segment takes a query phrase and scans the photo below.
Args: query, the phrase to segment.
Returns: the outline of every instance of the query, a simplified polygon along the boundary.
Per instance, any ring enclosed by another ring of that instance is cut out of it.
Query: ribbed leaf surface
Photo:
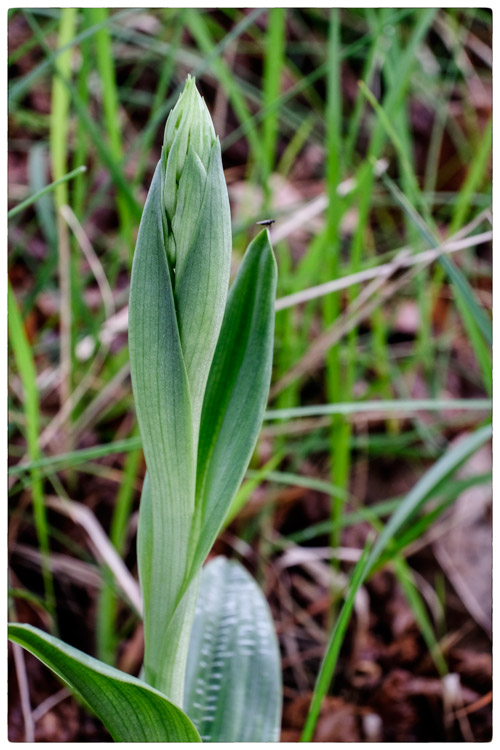
[[[220,742],[270,742],[279,740],[281,712],[281,679],[280,654],[268,605],[257,584],[240,564],[220,557],[207,564],[202,573],[200,590],[188,656],[184,707],[199,731],[203,741]]]
[[[116,742],[200,742],[199,735],[188,717],[160,693],[141,681],[93,658],[55,638],[29,625],[11,624],[9,628],[9,638],[29,651],[59,676],[74,692],[78,694],[105,725]]]
[[[254,449],[267,401],[272,367],[274,324],[274,306],[276,287],[276,265],[267,232],[263,231],[250,244],[229,294],[221,330],[208,380],[203,406],[198,451],[196,502],[197,528],[201,529],[194,562],[195,567],[202,564],[218,533],[245,472]]]

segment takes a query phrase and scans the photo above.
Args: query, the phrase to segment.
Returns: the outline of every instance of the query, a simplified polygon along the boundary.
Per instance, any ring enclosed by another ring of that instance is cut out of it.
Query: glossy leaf
[[[240,564],[219,557],[205,565],[202,574],[199,596],[189,650],[185,694],[185,709],[197,727],[203,741],[220,742],[273,742],[279,739],[281,712],[281,677],[280,654],[268,605],[257,584]]]
[[[194,569],[203,563],[222,525],[232,500],[240,485],[255,446],[267,401],[272,367],[276,281],[276,265],[266,229],[250,243],[229,295],[224,318],[207,385],[203,406],[198,451],[196,501],[196,527],[198,542],[193,565]]]
[[[93,658],[55,638],[29,625],[9,624],[9,638],[22,646],[34,655],[54,672],[76,693],[103,722],[116,742],[199,742],[200,738],[190,719],[163,695],[140,680],[107,665]]]

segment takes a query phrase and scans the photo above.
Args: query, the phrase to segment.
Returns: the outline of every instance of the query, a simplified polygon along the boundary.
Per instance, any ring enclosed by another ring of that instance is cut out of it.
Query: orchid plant
[[[10,624],[8,636],[42,660],[100,717],[116,741],[276,741],[280,735],[281,693],[279,650],[268,606],[255,582],[241,565],[219,557],[203,566],[243,478],[255,446],[268,395],[272,366],[276,265],[266,228],[251,242],[228,294],[232,245],[229,201],[222,167],[221,150],[207,107],[190,76],[167,121],[162,151],[142,215],[133,262],[129,310],[129,345],[133,393],[147,469],[140,505],[137,551],[144,616],[144,665],[141,679],[127,675],[28,625]]]

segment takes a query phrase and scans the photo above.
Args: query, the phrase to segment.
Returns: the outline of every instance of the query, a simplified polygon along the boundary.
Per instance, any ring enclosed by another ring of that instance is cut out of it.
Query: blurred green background
[[[130,268],[141,210],[161,148],[164,124],[188,73],[195,75],[220,137],[232,211],[235,270],[259,220],[276,219],[270,231],[279,267],[274,369],[268,414],[231,522],[217,543],[218,553],[240,556],[260,582],[272,606],[282,650],[285,693],[283,740],[299,740],[325,649],[340,610],[354,563],[372,531],[379,532],[392,511],[419,498],[419,511],[387,543],[380,568],[360,590],[331,686],[313,728],[316,741],[488,740],[490,736],[490,559],[491,457],[488,445],[474,442],[491,414],[491,254],[492,16],[488,9],[88,9],[9,10],[9,357],[10,617],[51,629],[76,646],[136,674],[141,664],[141,627],[101,549],[114,549],[135,573],[135,527],[144,467],[130,389],[126,327]],[[13,687],[26,669],[30,689],[11,688],[10,739],[90,741],[107,738],[102,727],[62,694],[51,709],[36,711],[60,687],[28,656],[24,664],[12,661]],[[468,460],[441,461],[462,441],[470,441]],[[58,186],[28,201],[57,179]]]

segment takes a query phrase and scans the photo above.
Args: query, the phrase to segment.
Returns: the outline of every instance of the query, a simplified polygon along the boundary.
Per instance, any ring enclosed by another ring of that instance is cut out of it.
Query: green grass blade
[[[441,255],[439,261],[451,279],[455,296],[466,325],[469,319],[475,324],[489,346],[492,346],[492,329],[491,322],[478,301],[474,292],[464,275],[446,255]],[[437,248],[440,244],[437,238],[410,202],[397,186],[388,176],[384,174],[382,180],[396,200],[414,223],[422,236],[429,244],[431,248]]]
[[[442,411],[455,410],[490,411],[493,402],[488,399],[414,399],[412,400],[397,400],[363,401],[355,403],[343,403],[291,408],[279,410],[269,410],[264,413],[263,421],[303,418],[336,414],[350,415],[374,412],[391,413],[421,411]],[[109,455],[133,451],[142,446],[141,438],[137,436],[104,445],[100,445],[63,454],[45,457],[10,467],[8,471],[8,476],[19,476],[39,468],[41,476]]]
[[[200,742],[199,735],[187,716],[163,695],[138,679],[106,665],[78,650],[30,625],[10,624],[8,630],[10,640],[21,645],[57,674],[90,708],[103,722],[116,742]]]
[[[39,437],[40,414],[39,403],[39,396],[36,381],[36,372],[35,365],[18,306],[12,289],[9,282],[8,289],[8,318],[10,341],[17,368],[21,381],[23,393],[23,405],[26,418],[26,440],[28,456],[32,462],[36,462],[40,458]],[[53,581],[49,566],[49,539],[47,519],[44,500],[43,485],[37,469],[32,467],[32,495],[35,524],[42,557],[42,572],[47,604],[53,616],[55,609],[55,601]]]
[[[123,9],[113,15],[111,19],[107,19],[104,23],[86,29],[76,36],[75,36],[66,44],[54,52],[53,58],[44,60],[23,77],[13,82],[9,89],[8,100],[9,108],[13,107],[19,100],[23,96],[28,92],[33,85],[41,76],[50,71],[54,61],[58,56],[63,55],[70,51],[81,42],[89,38],[105,25],[109,24],[111,20],[116,23],[119,18],[124,18],[138,11],[135,9]],[[35,36],[39,44],[41,40],[35,34]]]
[[[322,702],[328,691],[331,683],[347,627],[349,623],[356,595],[366,575],[366,565],[370,546],[367,545],[353,571],[344,603],[341,609],[331,634],[315,685],[313,696],[301,737],[302,742],[312,742],[314,732],[321,708]]]
[[[103,139],[100,131],[89,114],[86,106],[67,77],[62,75],[56,66],[55,70],[60,80],[70,93],[73,105],[96,149],[102,162],[107,166],[114,182],[126,198],[129,209],[136,219],[140,219],[141,209],[128,182],[124,177],[121,168],[113,158]],[[51,66],[55,66],[56,56],[47,45],[42,30],[33,15],[28,11],[24,11],[27,20],[43,49]]]
[[[67,158],[70,94],[62,79],[71,77],[71,51],[69,47],[64,53],[59,55],[54,64],[55,74],[52,89],[52,96],[50,122],[50,150],[53,175],[58,184],[55,188],[55,201],[57,209],[68,202],[67,181],[63,179],[67,169]],[[67,8],[61,10],[61,15],[58,47],[65,47],[73,39],[77,16],[77,8]]]
[[[391,517],[373,546],[367,564],[367,568],[373,567],[386,546],[397,534],[404,524],[409,521],[423,504],[435,487],[454,471],[471,455],[475,452],[491,438],[492,432],[491,424],[487,424],[465,437],[452,447],[428,470],[407,495],[397,510]]]
[[[368,575],[374,568],[380,556],[404,524],[412,518],[428,497],[434,488],[461,465],[464,461],[490,439],[492,434],[491,425],[486,425],[463,439],[451,448],[427,471],[401,503],[384,528],[369,552],[366,546],[353,572],[347,596],[331,635],[316,683],[310,709],[300,741],[311,741],[320,711],[322,701],[329,689],[342,643],[352,610],[356,593]]]
[[[72,380],[72,340],[71,257],[68,226],[61,213],[61,208],[68,203],[68,188],[67,181],[62,180],[67,171],[68,145],[68,137],[70,118],[70,93],[62,81],[66,78],[70,79],[72,70],[72,52],[69,48],[66,53],[58,57],[54,65],[52,86],[49,139],[51,164],[53,177],[60,183],[54,188],[54,198],[56,214],[58,264],[58,279],[60,295],[59,316],[59,336],[61,379],[59,394],[61,405],[66,404],[70,397]],[[64,47],[74,36],[78,12],[76,8],[65,8],[61,10],[58,40],[58,47]],[[61,428],[66,441],[70,442],[71,422],[73,415],[69,414]]]
[[[271,8],[268,12],[268,27],[266,37],[266,51],[264,61],[262,102],[264,107],[271,105],[280,95],[282,69],[284,64],[285,48],[286,8]],[[264,181],[266,185],[275,165],[276,146],[278,133],[278,112],[274,111],[269,113],[263,121],[263,157]]]
[[[326,279],[339,277],[340,268],[340,224],[345,207],[337,192],[342,173],[342,105],[341,82],[340,27],[340,10],[334,7],[330,12],[330,17],[327,52],[328,56],[326,117],[326,167],[328,206],[326,229],[324,237],[324,250],[319,273]],[[348,481],[350,458],[350,425],[338,412],[332,420],[330,440],[331,481],[342,490],[346,488]],[[341,347],[338,343],[329,349],[326,355],[326,389],[328,399],[335,402],[351,398],[351,376],[352,368],[348,367],[348,375],[341,363]],[[337,522],[342,516],[345,495],[338,494],[330,499],[330,514],[332,522],[332,534],[330,542],[334,548],[340,545],[340,531]],[[339,294],[333,294],[322,300],[323,320],[324,326],[328,327],[339,317],[341,310],[341,299]]]
[[[184,707],[196,726],[204,742],[277,742],[279,738],[281,711],[281,677],[280,654],[269,607],[257,584],[240,564],[218,556],[203,568],[199,596],[189,649]]]
[[[402,532],[389,547],[388,551],[380,557],[376,567],[377,569],[381,568],[396,555],[413,542],[422,538],[427,530],[430,528],[441,515],[456,499],[456,493],[448,495],[445,500],[441,501],[435,508],[420,518],[413,520],[409,528]],[[436,493],[432,492],[429,496],[429,498]]]
[[[400,548],[397,543],[389,543],[387,556],[392,565],[396,576],[414,616],[416,622],[427,645],[431,656],[441,677],[448,673],[447,664],[435,634],[434,629],[419,591],[416,585],[413,573],[407,562],[398,552]],[[373,525],[380,531],[381,523],[373,520]],[[439,513],[430,515],[438,517]],[[449,500],[444,506],[450,505]],[[418,526],[419,522],[413,525]]]
[[[487,171],[492,145],[492,119],[491,117],[484,133],[481,136],[481,142],[470,167],[463,185],[459,193],[454,209],[451,222],[448,231],[449,235],[453,235],[465,222],[471,209],[471,196],[479,189]]]
[[[415,26],[410,37],[406,43],[404,51],[399,60],[398,75],[390,89],[385,96],[383,104],[384,108],[390,117],[393,117],[400,105],[409,82],[411,73],[416,63],[417,58],[416,54],[419,47],[427,34],[437,12],[437,8],[426,8],[417,14]],[[370,156],[377,156],[383,143],[384,137],[384,130],[381,124],[377,122],[370,146]]]
[[[94,62],[94,56],[92,52],[91,40],[87,38],[80,41],[79,50],[81,57],[81,63],[77,72],[76,89],[80,100],[88,109],[90,106],[91,93],[90,87]],[[72,192],[72,209],[81,224],[84,220],[84,209],[89,198],[89,180],[81,174],[75,181]],[[78,118],[75,135],[75,147],[73,151],[73,165],[89,162],[89,142],[85,128],[80,118]],[[91,26],[89,16],[89,9],[83,9],[81,16],[81,24],[83,29],[87,29]],[[78,255],[75,248],[74,257]],[[76,237],[74,241],[76,246]]]
[[[367,13],[370,17],[370,26],[373,36],[371,45],[365,56],[365,60],[363,72],[361,80],[370,88],[380,55],[380,50],[379,46],[381,40],[379,15],[376,9],[368,9]],[[358,91],[352,113],[349,118],[348,129],[345,144],[345,162],[350,165],[352,162],[357,139],[359,135],[364,106],[364,100],[360,90]]]
[[[46,144],[38,141],[30,150],[28,160],[28,172],[30,189],[32,194],[27,200],[30,204],[35,202],[34,207],[38,224],[46,240],[49,250],[47,259],[44,265],[52,270],[57,260],[57,236],[54,213],[54,201],[51,195],[52,187],[47,178],[50,158]],[[38,289],[43,289],[47,282],[46,269],[42,267],[37,275],[38,286],[41,277],[45,283],[40,285]],[[17,213],[18,205],[12,210]],[[67,179],[69,175],[65,175],[62,179]],[[12,214],[9,212],[9,219]],[[32,298],[36,300],[36,295]]]
[[[445,498],[435,509],[412,523],[409,529],[400,535],[390,548],[396,552],[400,552],[412,542],[420,538],[441,513],[454,502],[460,493],[472,486],[491,482],[491,472],[465,479],[446,482],[446,489],[441,490],[437,487],[429,496],[429,499],[442,494]],[[388,516],[398,508],[405,497],[396,497],[344,514],[339,524],[341,528],[351,526],[362,521],[368,521],[373,523],[373,519]],[[328,483],[306,477],[277,472],[272,472],[266,477],[267,481],[286,484],[293,486],[301,486],[329,494],[335,492],[335,488]],[[317,537],[331,532],[331,521],[326,521],[315,524],[286,536],[286,541],[301,544]],[[391,558],[391,553],[385,553],[379,560],[376,569],[384,566]]]
[[[135,484],[142,459],[142,450],[133,450],[127,455],[124,463],[123,480],[119,488],[114,508],[110,532],[110,541],[121,556],[124,555],[128,524],[134,496]],[[110,664],[114,664],[118,637],[116,631],[117,601],[113,586],[104,583],[99,593],[97,617],[97,632],[96,636],[98,657]]]
[[[213,56],[215,45],[203,15],[197,9],[189,8],[186,17],[186,22],[190,32],[196,41],[201,51],[208,55],[208,65],[212,67],[218,79],[225,90],[239,120],[242,124],[250,118],[250,113],[245,100],[226,62],[218,57]],[[259,136],[254,130],[250,130],[247,134],[250,147],[255,160],[260,162],[263,151]]]
[[[100,27],[95,34],[96,55],[97,69],[100,77],[102,90],[102,104],[110,151],[114,160],[118,164],[122,163],[123,155],[122,138],[121,134],[119,104],[114,65],[114,59],[109,28],[106,22],[109,16],[109,8],[102,7],[88,8],[91,23]],[[117,198],[117,205],[122,237],[125,243],[131,248],[132,244],[132,225],[126,197],[119,192]]]
[[[56,180],[23,201],[8,211],[8,219],[12,218],[34,203],[45,195],[51,192],[60,185],[70,180],[86,171],[87,169],[86,165],[81,165],[60,178]]]
[[[374,401],[363,401],[348,403],[339,403],[300,407],[276,410],[268,410],[264,415],[264,421],[300,418],[341,414],[345,415],[375,412],[385,412],[389,413],[400,412],[460,410],[491,410],[493,402],[489,399],[438,399],[382,400]]]
[[[32,311],[40,293],[46,289],[52,278],[57,265],[57,236],[53,197],[50,192],[38,198],[33,206],[36,216],[36,220],[47,244],[47,253],[43,261],[37,265],[36,278],[34,283],[24,296],[23,303],[23,312],[26,317]],[[34,197],[48,186],[48,170],[50,157],[48,153],[47,144],[40,141],[29,149],[28,162],[28,174],[30,191]],[[23,226],[24,217],[15,222],[18,227]],[[9,221],[9,231],[11,226]]]
[[[234,498],[227,514],[224,520],[224,527],[228,526],[245,506],[251,495],[260,484],[268,479],[285,455],[285,451],[279,451],[259,470],[251,472],[247,472],[247,480],[240,488]]]
[[[436,637],[435,632],[424,603],[415,583],[414,576],[409,565],[402,559],[396,555],[392,561],[397,578],[414,615],[416,621],[428,648],[431,656],[441,677],[445,676],[449,672],[448,667]]]
[[[142,442],[141,437],[137,436],[103,445],[94,446],[90,448],[77,450],[63,454],[51,456],[43,457],[25,464],[19,464],[9,468],[9,476],[18,476],[36,469],[40,469],[42,475],[74,467],[82,463],[113,454],[122,453],[136,450],[142,446]]]

